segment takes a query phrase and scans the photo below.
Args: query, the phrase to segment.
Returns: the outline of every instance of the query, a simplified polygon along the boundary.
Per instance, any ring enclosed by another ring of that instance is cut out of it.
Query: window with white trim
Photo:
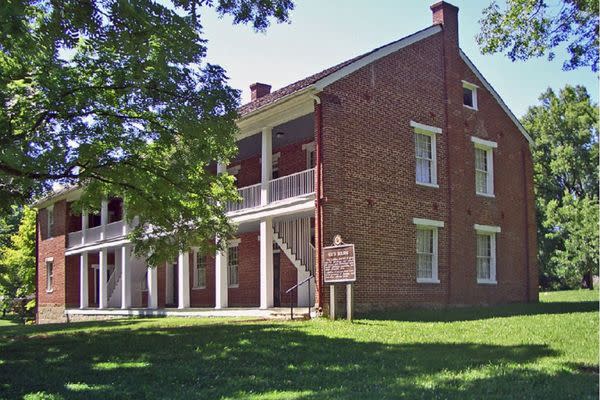
[[[416,226],[416,270],[417,282],[422,283],[439,283],[438,270],[438,228],[443,227],[444,223],[441,221],[428,220],[415,218],[413,222]]]
[[[194,252],[194,272],[193,279],[194,277],[193,283],[194,281],[193,287],[197,289],[206,288],[206,256],[199,253],[197,249]]]
[[[494,177],[493,173],[494,169],[493,160],[493,149],[497,147],[497,143],[474,137],[471,138],[474,145],[475,184],[476,194],[490,197],[494,196]]]
[[[429,126],[411,121],[411,125],[414,129],[416,168],[415,177],[416,183],[421,185],[437,187],[437,166],[436,143],[436,134],[441,133],[441,129]]]
[[[141,291],[147,291],[148,289],[148,270],[146,267],[146,269],[143,280],[142,279],[141,286]]]
[[[53,259],[46,259],[45,262],[47,286],[46,291],[48,292],[52,292],[53,290]]]
[[[307,151],[306,152],[306,168],[309,169],[314,168],[316,165],[315,141],[302,145],[303,150]]]
[[[47,238],[51,238],[53,236],[54,224],[54,211],[53,206],[49,206],[51,207],[47,207]]]
[[[477,97],[477,90],[478,86],[468,82],[462,80],[463,90],[463,105],[466,107],[474,110],[478,110]]]
[[[479,225],[475,224],[476,236],[476,266],[477,282],[485,284],[496,284],[496,236],[500,231],[500,227],[483,225]]]
[[[237,287],[239,284],[239,248],[236,244],[235,246],[229,246],[228,251],[228,283],[229,287]]]

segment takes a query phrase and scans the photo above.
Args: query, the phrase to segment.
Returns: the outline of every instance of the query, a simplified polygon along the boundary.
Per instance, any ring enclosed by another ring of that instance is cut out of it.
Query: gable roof
[[[513,122],[529,143],[530,146],[534,146],[533,140],[517,118],[507,106],[499,95],[491,85],[484,77],[467,56],[460,48],[459,53],[461,58],[490,93]]]
[[[429,27],[363,54],[329,68],[277,90],[246,104],[242,105],[238,110],[240,116],[244,116],[290,95],[312,86],[319,90],[330,84],[371,63],[402,48],[419,41],[441,31],[440,25],[433,25]]]

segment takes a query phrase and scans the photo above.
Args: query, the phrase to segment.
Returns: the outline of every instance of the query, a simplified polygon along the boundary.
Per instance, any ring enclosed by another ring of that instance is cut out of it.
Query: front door
[[[281,307],[281,296],[280,273],[280,252],[273,252],[273,283],[274,307]]]

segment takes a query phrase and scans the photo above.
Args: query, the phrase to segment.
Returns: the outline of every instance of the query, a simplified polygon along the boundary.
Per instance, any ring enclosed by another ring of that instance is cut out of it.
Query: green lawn
[[[113,398],[317,399],[328,398],[365,399],[405,398],[504,399],[577,399],[598,398],[598,291],[576,291],[542,294],[540,304],[431,311],[409,311],[376,315],[350,323],[339,321],[284,322],[210,319],[143,319],[47,326],[0,326],[0,398],[108,399]]]

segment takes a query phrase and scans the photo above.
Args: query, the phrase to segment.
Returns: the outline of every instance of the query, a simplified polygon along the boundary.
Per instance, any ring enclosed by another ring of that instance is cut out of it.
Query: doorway
[[[167,263],[165,271],[165,307],[173,307],[178,305],[178,262],[171,263]]]
[[[281,307],[281,278],[280,263],[281,259],[279,250],[273,252],[273,285],[274,307]]]

